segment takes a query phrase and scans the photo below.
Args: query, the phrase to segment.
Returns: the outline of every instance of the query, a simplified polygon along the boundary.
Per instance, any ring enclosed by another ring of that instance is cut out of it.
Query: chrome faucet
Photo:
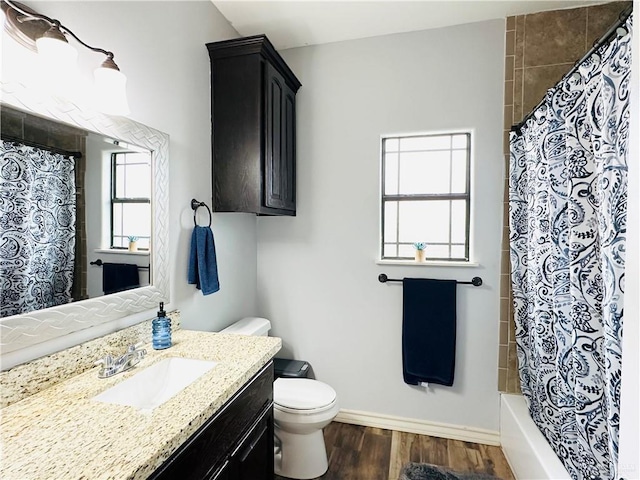
[[[145,349],[138,349],[142,346],[142,342],[134,345],[130,345],[126,353],[121,356],[114,359],[111,355],[108,355],[102,359],[98,360],[94,365],[102,365],[102,367],[98,373],[99,378],[107,378],[128,370],[140,362],[141,360],[147,353]]]

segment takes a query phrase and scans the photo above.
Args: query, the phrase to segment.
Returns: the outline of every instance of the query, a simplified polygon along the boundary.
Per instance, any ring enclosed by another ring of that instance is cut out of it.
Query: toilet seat
[[[287,413],[308,414],[320,413],[331,409],[335,405],[337,396],[335,390],[327,384],[316,380],[308,379],[299,379],[279,378],[274,381],[274,408]]]
[[[330,404],[325,406],[313,409],[297,409],[285,407],[278,404],[274,402],[274,409],[279,411],[293,414],[304,415],[310,415],[324,412],[330,410],[335,406],[336,402],[335,401]]]

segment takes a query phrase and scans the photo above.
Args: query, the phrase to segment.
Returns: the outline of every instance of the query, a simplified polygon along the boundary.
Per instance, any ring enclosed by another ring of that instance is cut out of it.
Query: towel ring
[[[194,211],[194,226],[198,226],[196,215],[198,207],[204,206],[206,208],[209,215],[209,225],[207,226],[211,227],[212,221],[212,215],[211,211],[205,202],[200,202],[196,199],[192,199],[191,202],[191,207]]]

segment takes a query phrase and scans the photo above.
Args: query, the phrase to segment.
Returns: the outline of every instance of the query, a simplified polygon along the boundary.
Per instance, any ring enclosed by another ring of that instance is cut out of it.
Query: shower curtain
[[[71,290],[73,282],[76,208],[74,170],[74,158],[36,148],[2,140],[0,146],[0,318],[71,302]]]
[[[528,401],[530,414],[574,479],[617,479],[617,462],[620,396],[627,183],[627,153],[631,33],[603,46],[579,66],[577,72],[565,78],[547,93],[543,103],[520,131],[512,133],[509,181],[510,252],[519,370],[522,392]],[[625,27],[631,32],[630,16]]]

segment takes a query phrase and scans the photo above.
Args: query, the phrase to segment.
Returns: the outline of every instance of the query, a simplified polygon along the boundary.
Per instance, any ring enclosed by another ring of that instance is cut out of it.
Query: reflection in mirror
[[[30,88],[21,83],[1,79],[0,84],[1,105],[54,121],[59,128],[72,127],[88,133],[86,139],[92,139],[91,132],[96,132],[105,137],[133,146],[139,146],[151,153],[151,227],[151,239],[148,252],[141,251],[130,254],[124,259],[128,262],[151,267],[147,278],[151,278],[150,284],[98,297],[0,318],[0,368],[6,369],[33,358],[60,350],[62,345],[73,346],[80,337],[88,339],[101,332],[114,331],[124,325],[130,325],[147,318],[135,314],[154,311],[160,301],[170,303],[168,244],[168,179],[169,135],[128,118],[106,115],[77,106],[70,102]],[[116,258],[111,247],[96,252],[87,248],[88,269],[87,274],[87,290],[91,290],[89,274],[95,272],[99,277],[104,268],[90,263],[100,260],[106,263],[125,263],[122,259]],[[76,151],[76,147],[64,146],[65,150]],[[92,233],[93,227],[86,225],[87,233]]]
[[[2,105],[0,158],[0,317],[16,315],[149,285],[151,277],[150,245],[152,236],[152,152],[144,148]]]

